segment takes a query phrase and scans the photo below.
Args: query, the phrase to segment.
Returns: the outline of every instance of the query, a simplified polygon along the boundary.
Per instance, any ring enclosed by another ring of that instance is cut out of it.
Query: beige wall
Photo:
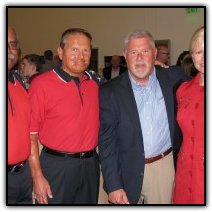
[[[104,56],[116,54],[122,55],[123,46],[125,37],[128,32],[138,29],[146,29],[152,34],[155,40],[170,39],[171,57],[171,64],[175,64],[178,56],[183,50],[187,50],[189,41],[192,34],[196,29],[204,24],[204,9],[200,8],[198,13],[190,14],[186,13],[185,8],[8,8],[8,22],[15,27],[18,33],[23,54],[35,53],[41,55],[47,49],[52,49],[55,54],[62,32],[68,28],[75,27],[79,27],[87,29],[93,35],[93,47],[97,47],[99,50],[99,67],[104,67]]]

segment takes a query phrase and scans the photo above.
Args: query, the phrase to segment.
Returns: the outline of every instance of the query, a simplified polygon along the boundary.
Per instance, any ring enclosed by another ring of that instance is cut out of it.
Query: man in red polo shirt
[[[30,119],[30,105],[27,94],[21,83],[17,80],[12,72],[12,68],[17,64],[19,57],[19,44],[15,30],[8,24],[8,198],[7,200],[9,205],[14,204],[32,204],[32,183],[29,166],[26,162],[30,154],[30,135],[29,131]]]
[[[85,30],[76,28],[72,28],[65,31],[62,35],[58,50],[58,54],[62,62],[62,66],[56,68],[37,77],[33,81],[29,90],[29,95],[32,108],[31,123],[30,129],[31,135],[31,155],[29,160],[34,184],[34,191],[36,202],[43,204],[97,204],[99,188],[99,179],[100,173],[98,157],[95,149],[98,143],[99,117],[98,83],[92,77],[92,72],[86,71],[90,61],[91,53],[91,46],[92,36]],[[39,159],[38,140],[44,146]]]

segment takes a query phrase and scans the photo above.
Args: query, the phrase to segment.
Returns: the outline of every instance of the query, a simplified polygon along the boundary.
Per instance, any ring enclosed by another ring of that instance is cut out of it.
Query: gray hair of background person
[[[42,65],[40,61],[40,56],[36,54],[30,54],[26,55],[22,58],[25,59],[30,63],[28,64],[33,65],[33,63],[36,67],[36,71],[38,72],[41,72]]]
[[[153,36],[148,32],[144,30],[140,30],[132,32],[131,32],[128,34],[127,35],[124,41],[124,51],[126,51],[128,46],[128,44],[131,39],[142,38],[147,38],[149,39],[151,44],[154,49],[155,47],[155,42]]]
[[[83,35],[90,39],[91,43],[92,42],[92,38],[91,34],[87,31],[83,29],[79,28],[70,28],[63,32],[62,37],[61,35],[60,46],[63,50],[67,42],[67,37],[70,35],[82,34]]]

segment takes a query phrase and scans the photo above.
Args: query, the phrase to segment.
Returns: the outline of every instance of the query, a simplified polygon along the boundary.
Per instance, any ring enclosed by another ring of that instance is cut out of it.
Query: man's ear
[[[59,46],[58,45],[57,52],[60,59],[61,61],[63,57],[63,49]]]
[[[32,64],[32,70],[34,71],[38,71],[36,69],[36,65],[34,64]]]

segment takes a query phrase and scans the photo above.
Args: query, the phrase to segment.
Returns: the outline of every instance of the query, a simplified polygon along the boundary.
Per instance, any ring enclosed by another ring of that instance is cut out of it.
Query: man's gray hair
[[[135,31],[128,33],[124,41],[124,51],[126,51],[128,46],[129,41],[132,39],[143,38],[147,38],[149,39],[151,44],[154,49],[155,47],[155,42],[153,36],[148,32],[144,30],[138,30],[136,31]]]

